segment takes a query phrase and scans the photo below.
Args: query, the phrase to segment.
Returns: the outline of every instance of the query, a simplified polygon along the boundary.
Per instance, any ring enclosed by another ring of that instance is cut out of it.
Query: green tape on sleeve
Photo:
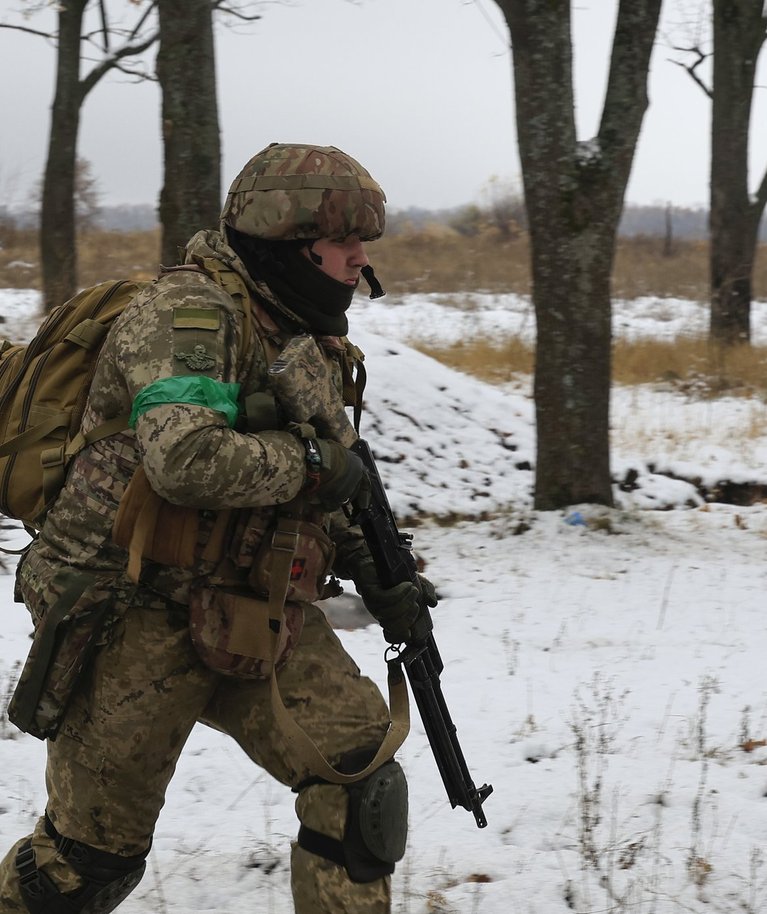
[[[230,427],[234,427],[239,411],[238,398],[240,385],[236,383],[225,383],[203,376],[175,376],[157,380],[141,390],[134,399],[129,425],[134,428],[137,420],[141,415],[155,407],[168,404],[187,404],[207,407],[224,414]]]

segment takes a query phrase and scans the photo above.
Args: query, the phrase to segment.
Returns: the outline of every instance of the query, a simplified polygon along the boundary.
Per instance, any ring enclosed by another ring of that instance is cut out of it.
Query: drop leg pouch
[[[8,708],[8,718],[19,729],[41,739],[55,739],[73,694],[99,643],[114,602],[113,580],[82,572],[68,569],[55,577],[53,585],[59,596],[45,612],[35,629],[32,645]]]

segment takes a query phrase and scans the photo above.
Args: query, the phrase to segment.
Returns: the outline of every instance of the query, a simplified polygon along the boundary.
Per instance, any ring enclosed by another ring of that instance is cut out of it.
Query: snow
[[[534,432],[530,380],[522,377],[496,388],[451,371],[407,346],[408,340],[449,341],[491,329],[498,334],[533,331],[529,301],[517,296],[417,296],[354,303],[353,337],[366,353],[369,382],[362,431],[374,448],[397,515],[405,519],[442,601],[434,612],[436,639],[446,666],[441,683],[475,784],[495,787],[484,806],[489,826],[478,830],[470,813],[450,808],[415,710],[412,731],[399,756],[411,783],[410,843],[394,881],[395,914],[565,914],[569,912],[758,912],[767,910],[767,706],[764,682],[767,507],[708,504],[700,492],[725,479],[767,484],[767,425],[762,401],[729,397],[710,402],[656,387],[616,388],[612,398],[613,465],[616,481],[635,470],[637,489],[616,492],[616,509],[579,505],[565,512],[534,512],[531,497]],[[292,795],[253,766],[231,739],[198,726],[183,753],[160,819],[146,876],[121,912],[291,912],[288,849],[296,830]],[[44,745],[0,722],[0,838],[4,847],[27,833],[44,805]],[[705,309],[693,301],[645,300],[616,303],[615,333],[627,336],[704,331]],[[6,607],[0,640],[0,694],[6,694],[30,642],[25,608],[12,603],[12,575],[0,577]],[[338,632],[361,667],[384,687],[383,639],[374,623]],[[36,293],[1,291],[0,306],[8,336],[25,334]],[[767,334],[767,302],[752,312],[757,341]],[[456,523],[414,523],[420,512],[457,518]],[[26,535],[16,530],[6,545],[22,545]]]

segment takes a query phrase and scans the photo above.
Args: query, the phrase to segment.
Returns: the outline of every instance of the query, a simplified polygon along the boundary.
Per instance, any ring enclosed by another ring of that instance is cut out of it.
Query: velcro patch
[[[173,328],[176,329],[186,328],[216,331],[220,328],[221,320],[221,315],[219,310],[215,309],[188,307],[173,308]]]

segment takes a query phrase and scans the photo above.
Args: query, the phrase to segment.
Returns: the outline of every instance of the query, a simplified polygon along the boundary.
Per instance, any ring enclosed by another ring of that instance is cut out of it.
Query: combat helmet
[[[243,234],[267,241],[291,241],[324,238],[342,239],[354,233],[363,241],[373,241],[383,234],[385,223],[385,194],[379,185],[357,161],[336,147],[272,143],[250,159],[230,187],[221,215],[222,227],[227,226]]]

